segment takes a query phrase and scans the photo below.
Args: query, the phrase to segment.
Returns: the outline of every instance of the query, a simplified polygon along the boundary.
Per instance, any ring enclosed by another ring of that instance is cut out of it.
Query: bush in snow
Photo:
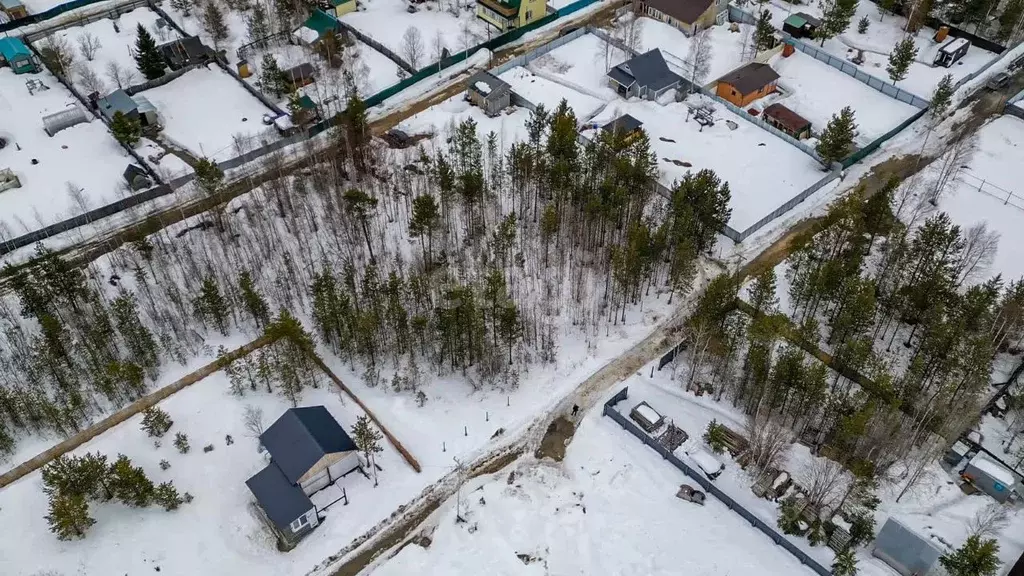
[[[182,454],[189,452],[190,446],[188,438],[186,434],[180,432],[175,434],[174,445],[178,451]]]
[[[170,463],[166,460],[160,460],[159,465],[160,469],[165,471],[171,467]]]
[[[147,409],[143,412],[142,429],[146,431],[150,437],[161,437],[172,427],[173,423],[168,414],[158,407],[155,406]]]

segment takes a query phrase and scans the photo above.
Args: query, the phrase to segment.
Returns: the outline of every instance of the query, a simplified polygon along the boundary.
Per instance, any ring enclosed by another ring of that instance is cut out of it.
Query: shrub
[[[190,449],[190,446],[188,438],[186,434],[180,432],[175,434],[174,445],[179,452],[179,453],[184,454],[188,453]]]
[[[173,423],[168,414],[158,407],[155,406],[147,409],[143,412],[142,427],[151,437],[161,437],[172,427]]]

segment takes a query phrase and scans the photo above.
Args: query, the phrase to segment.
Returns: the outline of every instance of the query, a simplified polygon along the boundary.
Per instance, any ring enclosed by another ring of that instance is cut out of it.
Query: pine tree
[[[175,436],[173,443],[175,447],[181,454],[185,454],[189,452],[190,448],[189,440],[187,435],[181,432],[177,432]]]
[[[728,221],[732,212],[729,206],[730,192],[728,183],[721,180],[712,170],[704,169],[695,174],[687,173],[676,185],[672,195],[671,208],[674,217],[673,225],[677,230],[670,235],[677,242],[688,240],[697,253],[707,253],[713,247],[716,236]]]
[[[817,30],[816,35],[821,41],[821,46],[824,46],[825,41],[841,34],[848,28],[856,11],[858,0],[819,0],[819,5],[822,11],[822,23]]]
[[[1024,14],[1024,0],[1009,0],[999,17],[999,27],[997,35],[998,39],[1005,42],[1011,38],[1021,19]]]
[[[756,23],[754,34],[754,38],[755,52],[760,52],[774,47],[775,43],[775,30],[772,21],[772,15],[770,11],[764,9],[761,13]]]
[[[135,52],[134,56],[138,69],[147,80],[153,80],[159,78],[164,75],[166,68],[166,63],[163,57],[157,48],[157,44],[151,35],[140,22],[137,27],[137,37],[135,45]]]
[[[154,486],[141,467],[133,466],[129,458],[123,454],[119,454],[118,458],[110,468],[109,477],[109,486],[115,498],[132,507],[146,507],[152,502],[154,491]]]
[[[865,15],[858,21],[857,32],[860,34],[865,34],[868,30],[870,25],[870,21],[867,15]]]
[[[264,39],[270,35],[267,13],[265,8],[262,2],[256,2],[246,19],[248,42],[253,43],[258,49],[266,46]]]
[[[983,539],[977,535],[971,535],[960,548],[953,552],[943,555],[939,560],[941,565],[946,569],[950,576],[994,576],[999,569],[1000,561],[998,556],[999,546],[995,539]]]
[[[49,504],[49,513],[45,517],[49,525],[50,531],[57,535],[58,539],[66,541],[71,539],[84,537],[86,532],[96,521],[89,516],[88,503],[83,495],[63,493],[58,492],[50,495]]]
[[[373,214],[378,202],[376,197],[356,188],[352,188],[344,193],[343,198],[347,208],[360,225],[363,232],[371,264],[375,262],[368,225],[369,221]]]
[[[195,179],[200,189],[210,196],[216,195],[219,191],[223,182],[224,174],[215,162],[207,158],[199,158],[194,167]]]
[[[220,43],[229,38],[229,29],[225,23],[223,13],[218,5],[216,0],[208,0],[204,8],[202,18],[204,30],[209,34],[213,42],[215,48],[219,48]]]
[[[250,273],[244,269],[239,275],[239,290],[242,303],[242,307],[254,321],[258,327],[262,328],[269,324],[270,320],[269,307],[264,297],[255,285]]]
[[[858,573],[857,566],[857,559],[852,548],[847,547],[837,554],[831,567],[833,576],[854,576]]]
[[[153,494],[153,500],[167,511],[171,511],[177,509],[184,501],[174,486],[172,482],[164,482],[155,487]]]
[[[940,80],[936,86],[931,99],[929,107],[929,113],[933,121],[941,120],[950,106],[954,90],[953,79],[951,74],[946,74]]]
[[[115,111],[110,124],[111,133],[118,142],[128,147],[133,148],[139,141],[142,135],[142,130],[141,123],[137,119],[130,117],[119,111]]]
[[[147,433],[151,437],[161,437],[173,426],[173,421],[166,412],[157,406],[154,406],[144,411],[141,426]]]
[[[148,327],[141,320],[134,295],[129,292],[122,290],[116,298],[111,302],[111,310],[115,326],[129,352],[130,359],[150,372],[150,376],[154,378],[160,363],[159,353],[156,340]]]
[[[906,77],[910,67],[918,53],[918,48],[916,47],[912,36],[908,36],[897,43],[890,55],[886,70],[894,85],[899,81]]]
[[[203,280],[199,296],[194,301],[196,315],[205,323],[215,328],[223,335],[228,335],[228,325],[230,314],[229,302],[221,295],[218,283],[214,277],[210,276]]]
[[[840,161],[852,152],[854,139],[858,133],[852,109],[848,106],[842,109],[839,114],[834,114],[819,138],[816,150],[824,165],[828,168],[834,162]]]
[[[270,94],[276,98],[280,98],[285,90],[285,79],[284,74],[278,65],[275,58],[272,53],[268,52],[263,55],[260,67],[260,85],[262,90]]]
[[[431,270],[432,254],[432,244],[433,232],[440,224],[440,212],[436,201],[431,194],[423,194],[414,199],[412,205],[412,214],[409,225],[409,231],[411,238],[421,238],[421,248],[423,247],[422,238],[425,234],[427,241],[424,256],[424,260],[427,270]]]
[[[380,441],[383,437],[382,433],[378,431],[367,415],[361,415],[357,419],[352,428],[352,435],[353,441],[358,449],[362,451],[368,463],[373,470],[375,481],[375,487],[377,484],[377,475],[375,461],[375,455],[383,451]]]

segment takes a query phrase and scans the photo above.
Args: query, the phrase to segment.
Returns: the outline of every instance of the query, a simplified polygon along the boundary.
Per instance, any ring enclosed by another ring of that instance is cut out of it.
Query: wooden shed
[[[716,94],[720,97],[739,107],[743,107],[755,101],[776,91],[776,86],[779,76],[769,65],[756,62],[751,62],[727,74],[719,79],[716,86]]]
[[[774,103],[764,109],[762,117],[766,123],[795,138],[800,139],[810,138],[811,134],[811,122],[807,120],[795,112],[780,103]]]
[[[469,78],[466,97],[470,102],[483,110],[489,116],[496,116],[503,110],[511,105],[511,86],[507,83],[486,71],[480,71]]]

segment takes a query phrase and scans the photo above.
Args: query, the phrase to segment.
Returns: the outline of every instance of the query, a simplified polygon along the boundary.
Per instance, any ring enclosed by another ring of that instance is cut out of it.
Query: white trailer
[[[961,59],[968,51],[972,43],[967,38],[954,38],[942,46],[937,53],[933,62],[936,66],[950,67]]]

